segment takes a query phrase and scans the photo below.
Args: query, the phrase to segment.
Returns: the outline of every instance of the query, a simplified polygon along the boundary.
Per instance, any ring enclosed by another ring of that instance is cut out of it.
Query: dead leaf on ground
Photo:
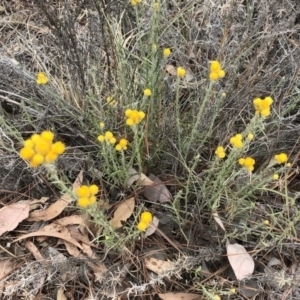
[[[135,203],[135,199],[136,198],[132,197],[128,199],[127,199],[120,204],[116,210],[115,209],[114,215],[110,222],[111,222],[112,227],[117,228],[123,227],[122,226],[122,222],[120,221],[126,221],[132,214],[134,209]]]
[[[255,265],[253,260],[251,256],[248,254],[246,250],[242,245],[236,243],[234,244],[228,244],[227,247],[227,254],[229,262],[238,280],[242,280],[253,273]]]
[[[199,300],[203,299],[201,295],[196,294],[184,293],[165,293],[163,294],[158,294],[159,297],[163,300]]]
[[[68,194],[70,193],[66,193],[60,197],[56,202],[51,205],[46,209],[41,211],[36,211],[32,212],[27,220],[30,221],[47,221],[52,219],[58,216],[73,200],[73,198]],[[80,171],[80,172],[73,184],[73,190],[77,190],[77,188],[81,185],[83,177],[83,171]]]
[[[155,258],[146,258],[145,260],[145,264],[147,268],[148,269],[155,273],[160,275],[164,274],[174,268],[171,262],[167,261],[160,260]]]
[[[31,237],[42,236],[46,236],[55,237],[60,239],[65,240],[73,244],[79,248],[82,249],[82,247],[76,240],[71,237],[65,235],[65,234],[53,231],[43,231],[41,230],[39,231],[27,234],[24,235],[13,241],[15,242]]]
[[[25,245],[26,247],[29,251],[35,258],[36,260],[41,262],[43,264],[47,264],[47,263],[42,255],[38,249],[32,242],[28,240],[29,241],[26,241]]]
[[[0,282],[3,279],[13,271],[16,265],[16,262],[14,262],[10,259],[8,259],[0,261]]]
[[[155,202],[159,201],[160,203],[164,203],[170,201],[171,201],[171,195],[169,191],[163,182],[157,177],[151,174],[148,178],[144,173],[139,174],[133,167],[129,171],[129,175],[132,175],[129,179],[128,184],[130,187],[136,180],[139,185],[146,187],[145,188],[144,195],[149,201]]]
[[[152,235],[156,230],[158,226],[159,222],[159,219],[154,216],[152,221],[149,226],[146,230],[145,233],[145,237]]]
[[[214,211],[213,216],[217,224],[225,231],[226,231],[224,225],[217,212],[215,212]]]
[[[3,233],[14,230],[19,224],[23,220],[28,218],[29,212],[29,203],[28,201],[20,202],[11,204],[4,207],[0,209],[0,237]]]
[[[165,203],[170,201],[171,199],[171,195],[169,191],[165,185],[158,177],[151,174],[150,173],[149,178],[153,183],[154,184],[148,185],[145,188],[144,193],[143,193],[146,199],[150,201],[155,202],[159,201],[161,203]]]

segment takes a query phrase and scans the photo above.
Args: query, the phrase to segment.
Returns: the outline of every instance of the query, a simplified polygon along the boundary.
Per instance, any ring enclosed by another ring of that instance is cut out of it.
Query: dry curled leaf
[[[200,300],[203,298],[200,295],[187,293],[166,293],[162,294],[158,294],[159,297],[163,300]]]
[[[155,273],[160,275],[164,274],[172,269],[173,267],[172,263],[168,261],[165,261],[154,258],[146,258],[145,260],[145,264],[147,268],[148,269]]]
[[[225,231],[226,231],[224,225],[217,212],[215,212],[214,211],[213,216],[217,224]]]
[[[122,221],[126,221],[132,214],[134,209],[135,203],[135,199],[136,198],[132,197],[128,199],[127,199],[120,204],[114,213],[114,215],[111,221],[110,220],[112,227],[117,228],[123,227],[122,226]]]
[[[145,237],[152,235],[156,230],[158,226],[159,222],[159,219],[154,216],[152,221],[149,226],[146,230],[145,233]]]
[[[51,205],[46,209],[41,211],[33,211],[30,215],[28,219],[28,221],[46,221],[51,220],[59,215],[73,200],[69,193],[62,195],[56,202]],[[83,171],[80,171],[80,172],[73,184],[73,190],[75,190],[81,185],[83,176]]]
[[[29,212],[29,202],[25,201],[24,202],[20,202],[11,204],[4,207],[0,209],[0,236],[4,233],[15,229],[21,221],[28,218]]]
[[[238,280],[242,280],[253,273],[255,264],[252,258],[247,252],[245,248],[241,245],[236,243],[234,244],[228,244],[227,247],[227,253],[229,262]]]

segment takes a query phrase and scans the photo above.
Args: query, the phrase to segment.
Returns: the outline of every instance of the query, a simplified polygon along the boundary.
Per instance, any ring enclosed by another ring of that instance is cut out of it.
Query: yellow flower
[[[108,142],[114,137],[112,132],[110,131],[106,131],[104,137],[107,142]]]
[[[87,185],[84,185],[80,186],[77,190],[77,195],[80,197],[87,197],[87,199],[90,195],[90,189]]]
[[[97,138],[99,142],[103,142],[105,139],[104,135],[99,135]]]
[[[77,202],[78,206],[82,207],[86,207],[86,206],[90,205],[90,199],[85,197],[81,197],[83,198],[79,198]]]
[[[279,179],[279,175],[275,173],[274,175],[273,173],[273,178],[274,180],[278,180]]]
[[[249,133],[247,137],[247,139],[251,141],[252,139],[253,141],[254,135],[251,133]]]
[[[163,50],[163,54],[164,58],[168,58],[169,57],[171,53],[171,49],[169,48],[164,48]]]
[[[99,191],[99,189],[97,185],[94,184],[90,186],[89,189],[90,193],[94,195],[96,195]]]
[[[275,157],[274,157],[278,164],[280,164],[285,163],[288,159],[288,157],[286,153],[282,153],[275,155]]]
[[[147,224],[143,222],[139,222],[137,226],[137,229],[140,231],[144,231],[148,228],[148,224]]]
[[[53,144],[51,148],[51,152],[55,153],[59,155],[63,153],[65,150],[65,145],[61,142],[57,142]]]
[[[43,140],[45,139],[41,139],[36,145],[35,148],[36,152],[40,153],[38,154],[46,155],[50,150],[52,145],[51,144],[53,143]]]
[[[142,111],[140,111],[128,109],[125,111],[125,115],[128,119],[127,118],[126,123],[128,126],[132,126],[135,125],[139,123],[144,119],[145,115],[146,114]]]
[[[185,76],[186,72],[186,70],[184,68],[180,67],[178,67],[177,70],[177,76],[181,78]]]
[[[231,288],[230,291],[233,295],[234,294],[236,293],[236,289],[235,288]]]
[[[209,76],[210,78],[210,80],[215,81],[219,78],[218,75],[219,74],[215,72],[211,72]]]
[[[104,122],[100,122],[99,124],[100,128],[104,128],[105,127],[105,123]]]
[[[159,10],[159,6],[160,7],[158,2],[154,2],[153,7],[156,12]]]
[[[135,6],[141,2],[141,0],[131,0],[131,4],[134,6]]]
[[[55,153],[50,151],[50,152],[47,153],[45,157],[45,161],[48,163],[52,163],[57,160],[58,156],[59,155]]]
[[[220,63],[217,61],[211,61],[211,63],[210,68],[211,72],[215,72],[218,73],[221,69]]]
[[[45,73],[44,72],[40,72],[37,74],[36,83],[39,85],[43,85],[48,83],[48,79]]]
[[[43,131],[41,134],[41,138],[49,142],[52,142],[54,138],[54,134],[50,131]]]
[[[117,102],[111,97],[109,95],[106,99],[107,103],[112,106]]]
[[[144,90],[144,96],[151,96],[152,94],[151,90],[147,88],[147,89]]]
[[[238,162],[239,162],[239,164],[246,168],[250,171],[252,172],[254,169],[255,160],[254,159],[250,157],[245,157],[247,158],[240,158]]]
[[[216,156],[220,159],[225,158],[226,154],[224,148],[222,146],[218,146],[215,152]]]
[[[152,222],[152,214],[149,212],[143,212],[141,215],[140,219],[141,221],[142,222],[146,224],[150,224],[148,223]]]
[[[237,148],[241,148],[243,145],[242,139],[242,135],[240,134],[236,134],[236,135],[230,138],[230,142],[233,147]]]
[[[25,160],[27,160],[31,159],[34,155],[35,153],[33,149],[29,147],[23,147],[20,151],[20,157]]]
[[[114,137],[110,139],[109,142],[111,144],[115,144],[116,142],[116,138]]]
[[[30,161],[30,165],[33,167],[37,167],[43,163],[44,161],[45,160],[43,155],[39,154],[35,154]]]
[[[269,220],[264,220],[264,222],[262,222],[266,225],[269,225],[270,224]]]
[[[215,296],[214,294],[214,300],[221,300],[221,297],[220,296],[216,294]]]

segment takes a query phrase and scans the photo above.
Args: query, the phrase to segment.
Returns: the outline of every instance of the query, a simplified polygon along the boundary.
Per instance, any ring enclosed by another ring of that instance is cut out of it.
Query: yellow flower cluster
[[[221,67],[220,63],[217,61],[211,61],[210,69],[210,73],[209,78],[210,76],[210,80],[215,81],[219,79],[224,77],[225,76],[225,72]]]
[[[106,99],[107,103],[111,106],[114,106],[116,104],[116,100],[115,100],[110,96],[109,95]]]
[[[117,145],[116,144],[115,148],[117,151],[127,150],[127,146],[128,142],[127,140],[123,138],[124,139],[121,139]]]
[[[48,79],[45,73],[43,72],[39,72],[37,75],[36,82],[38,85],[42,85],[47,84],[49,80]]]
[[[230,138],[230,142],[233,147],[237,148],[241,148],[243,145],[242,138],[242,134],[236,134],[236,135]]]
[[[131,0],[131,4],[134,6],[135,6],[141,2],[141,0]]]
[[[107,143],[114,144],[116,143],[116,139],[111,131],[106,131],[104,135],[99,135],[97,138],[99,142],[103,142],[106,141]]]
[[[125,112],[125,116],[127,117],[126,124],[129,126],[133,126],[139,123],[144,119],[145,115],[146,114],[142,111],[140,111],[128,109]]]
[[[245,157],[247,158],[240,158],[239,160],[239,164],[246,168],[250,171],[252,172],[254,169],[255,160],[254,159],[250,157]]]
[[[152,221],[153,218],[151,213],[149,212],[144,212],[141,214],[140,221],[137,226],[137,229],[140,231],[145,231],[149,226]]]
[[[54,135],[51,131],[44,131],[40,134],[33,134],[30,139],[25,140],[24,146],[20,151],[20,156],[21,158],[30,162],[31,167],[37,167],[44,163],[53,163],[58,157],[60,155],[65,151],[65,145],[61,142],[57,142],[53,143]]]
[[[287,154],[285,153],[282,153],[275,155],[275,157],[274,157],[278,164],[281,164],[287,162],[288,158]]]
[[[177,70],[177,76],[181,78],[185,76],[186,74],[186,70],[184,68],[180,67],[178,67]]]
[[[266,97],[265,99],[257,98],[254,99],[253,102],[255,110],[255,114],[257,115],[261,115],[263,117],[268,117],[270,114],[270,108],[273,102],[273,99],[270,97]]]
[[[96,196],[94,196],[98,193],[99,189],[98,186],[94,185],[86,186],[88,185],[81,185],[77,190],[78,202],[77,202],[79,206],[84,207],[94,204],[96,201]]]
[[[226,154],[224,148],[222,146],[218,146],[215,152],[216,156],[220,159],[221,159],[225,158]]]

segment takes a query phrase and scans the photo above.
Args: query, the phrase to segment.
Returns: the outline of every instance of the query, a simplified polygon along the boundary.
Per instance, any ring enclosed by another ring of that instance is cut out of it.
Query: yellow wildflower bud
[[[31,139],[28,139],[24,141],[24,147],[29,148],[33,148],[35,144],[34,143]]]
[[[54,138],[54,134],[50,131],[43,131],[41,134],[41,138],[49,142],[52,142]]]
[[[41,139],[40,135],[38,134],[33,134],[31,137],[31,141],[36,145]]]
[[[217,73],[219,78],[224,78],[226,74],[224,70],[221,70]]]
[[[27,160],[31,159],[34,155],[35,153],[33,149],[29,147],[23,147],[20,151],[20,157],[25,160]]]
[[[151,90],[147,88],[147,89],[144,90],[144,96],[151,96],[152,94]]]
[[[274,175],[273,173],[273,178],[274,180],[278,180],[279,179],[279,175],[275,173]]]
[[[114,137],[110,139],[109,142],[109,143],[114,144],[116,143],[116,138]]]
[[[218,79],[218,73],[214,72],[211,72],[209,75],[210,80],[215,81]]]
[[[148,224],[151,222],[152,222],[152,214],[149,212],[143,212],[141,215],[141,222]]]
[[[91,196],[89,199],[89,205],[91,205],[95,203],[96,201],[96,196]]]
[[[214,72],[218,73],[221,69],[220,63],[217,61],[211,61],[210,69],[213,73]]]
[[[107,131],[106,133],[105,131],[105,136],[104,136],[106,141],[110,142],[109,141],[113,138],[113,133],[111,131]]]
[[[156,1],[153,5],[154,10],[157,12],[159,9],[159,3],[157,2]]]
[[[103,135],[99,135],[97,138],[99,142],[103,142],[105,138]]]
[[[140,231],[145,231],[147,228],[148,226],[149,225],[143,222],[139,222],[137,226],[137,229]]]
[[[115,147],[116,150],[118,151],[122,151],[123,149],[121,145],[119,144],[118,143]]]
[[[125,116],[129,118],[132,112],[132,110],[130,109],[126,109],[125,112]]]
[[[55,153],[59,155],[62,154],[65,150],[65,145],[61,142],[57,142],[53,144],[51,148],[51,150],[54,154]]]
[[[82,207],[86,207],[86,206],[90,205],[90,201],[89,198],[85,197],[80,197],[77,202],[78,206]]]
[[[30,162],[30,165],[33,167],[37,167],[43,163],[44,161],[44,156],[40,154],[35,154],[32,158]]]
[[[168,58],[169,57],[171,53],[171,49],[169,48],[164,48],[163,50],[163,54],[164,58]]]
[[[126,120],[126,125],[131,126],[133,126],[135,124],[133,120],[133,119],[130,118]]]
[[[99,124],[100,128],[104,128],[105,127],[105,123],[104,122],[100,122]]]
[[[90,193],[94,195],[98,193],[99,191],[99,189],[97,185],[94,184],[90,186],[89,189]]]
[[[221,297],[220,296],[216,294],[215,296],[214,294],[214,300],[221,300]]]
[[[177,70],[177,76],[181,78],[185,76],[186,72],[186,70],[184,68],[180,67],[178,67]]]
[[[264,222],[262,222],[266,225],[269,225],[270,224],[269,220],[264,220]]]
[[[119,143],[122,147],[126,147],[128,143],[129,142],[125,139],[121,139],[119,142]]]
[[[233,295],[234,294],[236,293],[236,290],[237,289],[234,288],[230,289],[230,291]]]
[[[87,197],[87,199],[90,195],[90,190],[88,186],[87,185],[83,185],[79,187],[76,192],[78,193],[76,194],[80,197]]]
[[[249,141],[250,139],[250,141],[253,140],[254,136],[252,133],[251,133],[249,133],[247,137]]]
[[[58,155],[58,154],[51,151],[47,153],[45,157],[45,161],[48,163],[52,163],[53,162],[57,159]]]
[[[50,151],[51,147],[51,142],[49,142],[45,140],[41,139],[36,145],[35,148],[36,152],[40,154],[45,155]]]
[[[276,157],[274,157],[278,164],[281,164],[286,162],[288,158],[287,154],[285,153],[281,153],[277,155],[274,156]]]

